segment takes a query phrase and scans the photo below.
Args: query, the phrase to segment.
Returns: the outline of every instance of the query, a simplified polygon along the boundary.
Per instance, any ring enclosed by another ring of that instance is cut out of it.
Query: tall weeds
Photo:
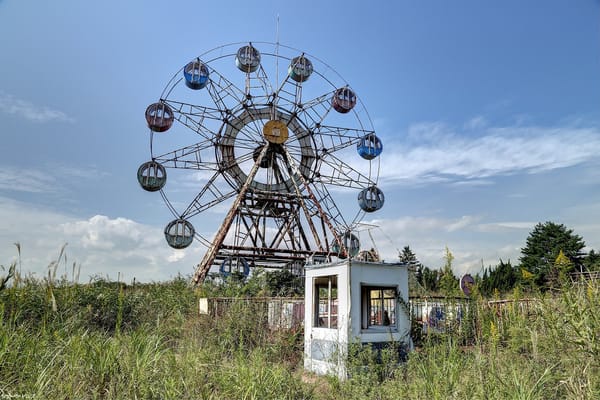
[[[512,302],[500,310],[481,299],[472,307],[477,316],[472,329],[478,333],[475,343],[466,342],[461,334],[441,335],[432,340],[423,337],[422,346],[410,354],[406,362],[397,363],[394,348],[377,353],[365,346],[350,352],[348,379],[309,377],[307,384],[302,367],[302,331],[273,332],[267,328],[265,305],[235,301],[228,311],[213,318],[196,314],[198,293],[183,276],[164,283],[127,285],[96,278],[85,284],[56,277],[54,272],[41,280],[20,276],[16,268],[0,293],[0,397],[51,399],[326,399],[590,399],[600,398],[600,289],[596,282],[563,287],[560,292],[539,296],[525,308],[518,292]]]

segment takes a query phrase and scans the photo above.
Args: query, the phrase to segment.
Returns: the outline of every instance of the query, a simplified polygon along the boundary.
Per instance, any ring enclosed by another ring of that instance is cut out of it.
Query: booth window
[[[395,287],[362,286],[361,295],[362,311],[362,329],[368,329],[374,327],[396,327],[396,316],[397,292]]]
[[[337,288],[337,276],[335,275],[322,277],[314,278],[314,311],[315,319],[313,324],[315,327],[328,328],[337,328],[338,307]]]

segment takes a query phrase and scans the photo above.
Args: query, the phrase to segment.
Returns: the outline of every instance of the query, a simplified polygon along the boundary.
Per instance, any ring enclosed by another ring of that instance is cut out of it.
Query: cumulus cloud
[[[17,254],[13,243],[19,243],[21,247],[21,262],[24,273],[32,273],[39,277],[44,276],[51,261],[55,260],[61,247],[67,243],[66,250],[68,261],[57,273],[70,273],[73,261],[81,267],[81,279],[95,275],[106,276],[112,279],[119,277],[127,281],[135,278],[139,281],[155,281],[169,279],[178,273],[191,274],[205,248],[198,245],[182,251],[175,251],[167,246],[163,236],[162,228],[145,225],[126,218],[113,218],[101,215],[96,215],[86,219],[82,219],[12,200],[0,197],[0,218],[4,223],[0,227],[0,264],[5,265],[14,260]]]
[[[38,123],[42,123],[55,121],[60,122],[74,122],[74,119],[63,112],[49,107],[36,105],[26,100],[20,99],[12,95],[0,92],[0,111],[6,114],[13,115]]]
[[[596,128],[573,126],[552,127],[526,126],[519,125],[502,127],[489,126],[483,118],[474,118],[458,130],[443,123],[422,123],[411,126],[403,141],[388,143],[386,147],[386,156],[382,158],[381,178],[389,182],[424,183],[441,182],[487,184],[493,176],[523,173],[535,173],[577,165],[595,159],[600,151],[600,130]]]
[[[186,273],[191,273],[199,249],[194,248],[190,250],[176,251],[167,246],[161,229],[141,224],[126,218],[111,218],[101,215],[96,215],[86,220],[78,220],[61,224],[57,230],[74,245],[81,249],[81,253],[84,260],[92,261],[96,267],[105,266],[109,270],[120,268],[129,275],[133,272],[137,274],[137,279],[164,279],[170,271],[171,266],[175,264],[179,267],[187,264],[186,269],[179,272]]]
[[[120,246],[129,246],[134,243],[143,243],[145,238],[143,232],[143,226],[131,220],[123,218],[110,219],[106,216],[96,215],[87,220],[83,220],[61,224],[61,229],[64,234],[70,236],[77,236],[81,238],[81,243],[85,249],[114,249]]]

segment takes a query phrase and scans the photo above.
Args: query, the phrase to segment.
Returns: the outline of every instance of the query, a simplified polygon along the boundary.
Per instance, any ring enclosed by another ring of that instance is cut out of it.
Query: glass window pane
[[[367,298],[362,301],[363,307],[367,307],[367,310],[363,310],[363,315],[368,315],[368,326],[394,326],[396,323],[395,313],[396,305],[396,288],[374,287],[364,287],[362,292]]]
[[[315,292],[314,309],[315,319],[313,325],[317,327],[330,328],[337,328],[338,303],[337,294],[337,276],[327,276],[327,277],[314,278],[314,294]]]

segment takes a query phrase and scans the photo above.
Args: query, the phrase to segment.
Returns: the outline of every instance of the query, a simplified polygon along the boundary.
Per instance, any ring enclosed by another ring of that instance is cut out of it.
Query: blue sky
[[[583,237],[589,249],[600,249],[600,4],[594,0],[510,0],[491,2],[475,0],[372,1],[303,1],[300,6],[290,2],[107,1],[103,2],[0,0],[0,133],[0,264],[7,266],[16,256],[15,242],[21,243],[23,271],[42,276],[65,242],[69,266],[76,261],[81,267],[81,277],[100,275],[148,281],[166,279],[178,273],[191,274],[205,250],[199,245],[178,252],[167,247],[162,230],[171,217],[160,197],[140,190],[135,177],[138,166],[149,157],[149,138],[143,115],[146,106],[156,100],[169,80],[189,60],[213,48],[235,42],[276,42],[278,17],[280,43],[311,53],[334,68],[356,90],[385,146],[381,161],[380,186],[386,194],[386,207],[364,219],[380,227],[371,231],[385,260],[394,260],[399,249],[408,244],[427,267],[440,268],[446,245],[455,255],[455,273],[475,272],[502,259],[517,262],[526,237],[537,222],[561,222]],[[224,214],[213,213],[202,229],[216,229]]]

